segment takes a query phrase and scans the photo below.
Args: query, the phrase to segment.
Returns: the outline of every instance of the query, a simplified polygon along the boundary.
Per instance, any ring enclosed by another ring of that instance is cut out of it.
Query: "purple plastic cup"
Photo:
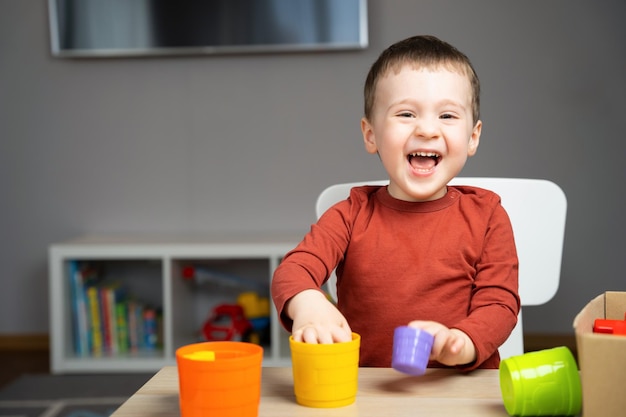
[[[400,326],[395,329],[394,334],[392,358],[392,367],[396,370],[407,374],[416,376],[423,375],[426,371],[434,339],[433,335],[425,331],[415,328],[407,326]]]

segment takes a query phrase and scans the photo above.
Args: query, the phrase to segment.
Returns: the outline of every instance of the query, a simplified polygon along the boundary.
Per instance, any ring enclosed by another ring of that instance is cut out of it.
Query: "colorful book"
[[[87,304],[83,276],[80,266],[77,261],[70,261],[68,265],[69,278],[70,282],[70,293],[72,309],[74,348],[75,353],[79,356],[86,356],[90,353],[89,340],[89,330]]]
[[[129,342],[128,319],[128,306],[126,301],[119,300],[116,304],[115,308],[116,316],[117,338],[118,353],[126,353],[129,349]]]
[[[153,350],[157,348],[158,337],[158,333],[157,314],[155,309],[151,308],[145,308],[143,316],[143,327],[144,331],[143,338],[143,347],[149,350]]]
[[[111,318],[111,314],[109,302],[109,289],[105,287],[98,287],[98,292],[100,311],[103,345],[103,352],[114,353],[112,345]]]
[[[127,305],[128,313],[129,349],[134,352],[143,347],[143,308],[141,304],[134,300],[129,300]]]
[[[103,352],[103,338],[101,312],[99,298],[99,289],[95,286],[90,286],[86,289],[89,306],[90,324],[89,328],[91,350],[92,355],[97,356],[101,356]]]
[[[106,352],[113,354],[117,354],[119,350],[118,323],[117,314],[117,304],[124,301],[125,295],[124,291],[119,283],[110,283],[102,285],[99,289],[101,304],[101,309],[103,321],[104,347]]]

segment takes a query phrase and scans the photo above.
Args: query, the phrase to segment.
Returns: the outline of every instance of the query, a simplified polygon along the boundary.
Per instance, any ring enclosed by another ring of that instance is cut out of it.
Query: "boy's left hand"
[[[458,329],[453,328],[451,329],[438,322],[430,321],[411,321],[408,325],[412,327],[420,329],[432,334],[434,336],[434,340],[430,358],[444,365],[450,366],[463,365],[470,363],[476,360],[476,351],[472,341],[467,334]]]

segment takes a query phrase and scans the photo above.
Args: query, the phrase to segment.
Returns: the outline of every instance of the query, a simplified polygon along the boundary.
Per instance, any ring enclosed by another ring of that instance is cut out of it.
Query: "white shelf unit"
[[[297,244],[297,238],[216,237],[210,238],[189,238],[86,237],[50,245],[49,254],[51,373],[124,372],[154,372],[167,365],[175,365],[175,352],[178,347],[199,341],[200,328],[215,305],[224,302],[233,302],[238,292],[244,292],[246,288],[214,282],[189,282],[182,278],[182,268],[189,265],[212,268],[226,274],[244,277],[267,286],[269,295],[269,285],[274,271],[285,254]],[[162,310],[162,349],[113,355],[107,353],[97,357],[92,355],[82,356],[76,354],[74,349],[69,264],[74,261],[85,262],[105,267],[107,277],[120,281],[137,298],[159,306]],[[275,309],[271,303],[270,312],[270,344],[264,347],[264,366],[288,366],[290,362],[288,334],[279,323]]]

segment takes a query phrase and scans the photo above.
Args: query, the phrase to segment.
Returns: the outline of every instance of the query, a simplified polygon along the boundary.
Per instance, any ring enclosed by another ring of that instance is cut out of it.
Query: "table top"
[[[360,368],[358,393],[355,403],[344,407],[329,409],[311,408],[297,405],[293,391],[292,368],[265,367],[262,371],[261,398],[258,417],[350,416],[373,416],[392,415],[396,417],[423,415],[480,417],[499,416],[508,416],[503,404],[499,384],[498,370],[477,370],[466,374],[450,369],[428,369],[425,375],[417,377],[405,375],[390,368]],[[169,417],[180,416],[178,400],[178,380],[177,369],[174,365],[163,368],[119,408],[112,417],[154,417],[158,416]]]

